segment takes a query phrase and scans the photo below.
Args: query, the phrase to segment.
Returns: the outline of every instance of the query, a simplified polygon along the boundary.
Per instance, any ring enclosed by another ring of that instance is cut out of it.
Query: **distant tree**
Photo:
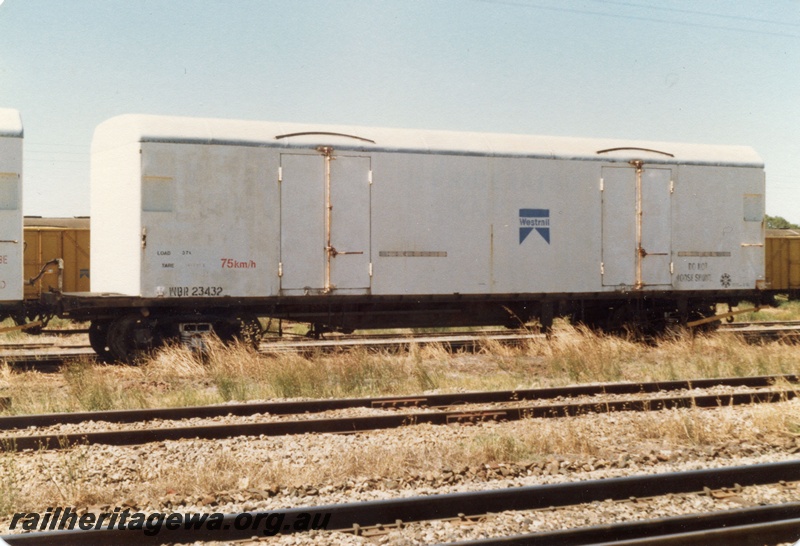
[[[800,229],[800,225],[794,224],[779,216],[775,216],[765,215],[766,223],[766,227],[769,229]]]

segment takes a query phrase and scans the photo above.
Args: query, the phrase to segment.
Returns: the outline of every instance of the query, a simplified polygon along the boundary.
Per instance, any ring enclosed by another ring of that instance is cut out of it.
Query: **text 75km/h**
[[[221,258],[221,267],[224,269],[249,269],[256,268],[256,262],[252,260],[244,261],[239,261],[234,259],[228,258]]]

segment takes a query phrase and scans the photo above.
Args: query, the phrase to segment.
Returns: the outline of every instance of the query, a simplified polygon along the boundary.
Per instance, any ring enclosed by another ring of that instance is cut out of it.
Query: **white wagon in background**
[[[0,107],[0,307],[4,316],[18,315],[23,297],[23,239],[22,192],[23,127],[19,111]]]

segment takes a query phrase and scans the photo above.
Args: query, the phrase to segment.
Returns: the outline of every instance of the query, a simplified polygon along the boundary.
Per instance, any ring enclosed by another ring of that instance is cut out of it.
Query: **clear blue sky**
[[[649,0],[613,1],[589,0],[224,0],[0,0],[0,106],[19,109],[25,126],[25,214],[82,216],[89,213],[88,155],[93,129],[100,122],[122,112],[417,128],[751,145],[764,157],[767,173],[767,213],[800,222],[800,0],[743,1]]]

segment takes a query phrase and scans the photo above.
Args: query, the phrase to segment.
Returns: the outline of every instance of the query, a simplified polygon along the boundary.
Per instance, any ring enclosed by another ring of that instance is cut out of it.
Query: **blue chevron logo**
[[[520,223],[519,232],[519,244],[522,244],[531,232],[535,230],[550,245],[550,214],[549,209],[519,209],[519,216]]]

